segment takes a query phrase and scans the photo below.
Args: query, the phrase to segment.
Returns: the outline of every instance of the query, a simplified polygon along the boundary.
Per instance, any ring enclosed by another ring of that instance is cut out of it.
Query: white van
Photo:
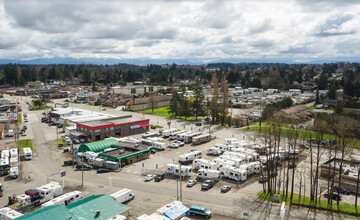
[[[8,137],[13,137],[14,135],[14,131],[12,130],[8,130]]]
[[[32,152],[30,148],[23,148],[24,156],[26,160],[32,160]]]
[[[159,150],[165,150],[166,148],[166,147],[165,143],[159,142],[153,142],[152,147],[154,147],[154,149]]]
[[[125,188],[121,190],[110,195],[113,199],[119,203],[124,203],[133,199],[134,199],[135,195],[132,190]]]

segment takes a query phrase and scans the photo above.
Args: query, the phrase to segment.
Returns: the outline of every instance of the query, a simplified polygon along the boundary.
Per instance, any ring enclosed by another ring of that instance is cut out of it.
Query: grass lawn
[[[151,126],[155,126],[157,128],[163,128],[163,126],[158,125],[150,124],[150,128]]]
[[[20,153],[24,147],[25,148],[30,147],[32,151],[33,152],[34,152],[34,148],[33,143],[31,139],[26,139],[22,140],[19,140],[19,147]]]
[[[18,116],[18,123],[21,124],[23,123],[22,116],[23,115],[19,113]]]
[[[336,201],[333,201],[332,205],[328,205],[328,202],[326,198],[325,199],[321,199],[316,205],[311,202],[309,197],[305,197],[301,196],[300,199],[298,194],[294,194],[293,196],[293,200],[292,204],[308,207],[316,207],[323,210],[330,210],[338,212],[349,215],[356,215],[356,209],[354,205],[352,204],[347,203],[343,202],[339,202],[339,206],[338,206]],[[258,195],[261,199],[273,201],[273,196],[269,194],[262,191],[261,190],[258,194]],[[290,204],[290,191],[288,194],[288,198],[285,205],[289,206]],[[285,201],[284,195],[283,197],[283,192],[280,193],[281,197],[281,202]],[[357,209],[358,213],[360,213],[360,208],[358,204]]]
[[[302,129],[300,132],[300,136],[299,134],[300,139],[303,139],[308,140],[310,137],[310,133],[313,138],[317,137],[316,136],[316,132],[308,129]],[[282,129],[281,134],[282,137],[286,137],[289,129],[291,129],[287,126],[282,124],[281,129]],[[359,148],[360,148],[360,140],[356,139],[352,139],[351,143],[349,144],[350,148],[352,146]],[[247,131],[259,131],[260,128],[259,123],[256,123],[249,126],[249,130]],[[334,135],[328,134],[324,134],[323,137],[324,140],[336,140],[336,136]],[[268,123],[264,122],[262,122],[262,128],[261,132],[264,132],[266,127],[268,126]],[[247,130],[246,126],[243,130]],[[305,134],[307,136],[304,138]]]
[[[146,114],[150,114],[158,116],[167,118],[171,118],[171,115],[167,112],[171,109],[170,108],[168,105],[167,107],[163,107],[157,108],[154,109],[154,113],[153,114],[151,109],[150,109],[142,111],[141,113]],[[192,117],[186,117],[188,118],[182,117],[181,118],[182,120],[193,121],[195,121],[195,116],[193,120]],[[198,120],[202,120],[204,118],[202,117],[198,117]]]
[[[59,144],[63,144],[63,146],[67,146],[67,144],[62,140],[64,139],[57,139],[56,141],[56,145],[58,148]]]
[[[311,110],[315,110],[317,108],[315,107],[317,106],[313,105],[308,108]]]
[[[35,103],[32,103],[32,110],[39,110],[50,109],[53,107],[49,106],[44,106],[46,107],[42,106],[37,106],[33,104]]]

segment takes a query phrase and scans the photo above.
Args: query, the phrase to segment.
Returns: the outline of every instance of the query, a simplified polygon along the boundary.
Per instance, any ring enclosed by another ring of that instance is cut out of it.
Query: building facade
[[[157,86],[143,85],[139,85],[137,86],[118,86],[112,87],[113,93],[127,95],[141,95],[145,93],[152,93],[157,92]]]

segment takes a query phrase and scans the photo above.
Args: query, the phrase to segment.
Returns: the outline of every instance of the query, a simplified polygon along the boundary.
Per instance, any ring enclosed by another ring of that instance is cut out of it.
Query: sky
[[[195,0],[191,1],[171,0],[96,1],[66,0],[36,1],[0,0],[0,59],[8,59],[27,60],[49,58],[100,59],[182,59],[194,62],[210,62],[216,60],[248,59],[259,60],[290,60],[296,62],[329,59],[337,61],[357,60],[360,56],[360,1],[354,0],[317,0],[272,0],[237,0],[209,1]]]

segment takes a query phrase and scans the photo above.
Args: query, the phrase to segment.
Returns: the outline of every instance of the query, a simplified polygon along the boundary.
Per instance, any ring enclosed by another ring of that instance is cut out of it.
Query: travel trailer
[[[221,173],[224,177],[237,181],[242,181],[246,180],[247,176],[247,175],[246,171],[242,170],[241,169],[229,166],[224,166],[220,168]]]
[[[197,178],[207,180],[207,179],[211,179],[216,180],[221,178],[221,172],[217,170],[207,169],[202,169],[198,170],[197,174]]]
[[[211,135],[207,134],[208,135],[200,135],[192,138],[192,144],[195,145],[201,144],[204,143],[211,141]]]
[[[220,155],[222,152],[220,149],[213,147],[211,147],[207,149],[207,155],[216,156]]]
[[[218,158],[234,162],[234,166],[236,167],[240,167],[241,165],[246,164],[246,159],[244,158],[234,157],[227,155],[222,155]]]
[[[184,137],[187,135],[193,133],[190,131],[186,132],[178,134],[177,135],[177,140],[182,141],[184,141]]]
[[[159,150],[165,150],[166,148],[166,147],[165,143],[159,142],[153,142],[152,147],[154,147],[154,149]]]
[[[193,161],[194,167],[194,169],[215,169],[215,164],[212,162],[208,160],[204,159],[196,159]]]
[[[32,153],[31,148],[23,148],[23,150],[24,156],[26,160],[32,160]]]
[[[184,164],[191,164],[193,161],[194,160],[198,158],[202,158],[202,155],[200,151],[192,151],[190,152],[179,156],[179,163]]]
[[[172,134],[178,131],[176,130],[178,129],[172,128],[174,129],[170,129],[162,131],[162,134],[164,138],[169,138],[171,134]]]
[[[229,160],[218,158],[215,159],[211,162],[214,162],[215,165],[214,166],[215,169],[220,170],[220,168],[224,166],[228,166],[235,167],[235,162]]]
[[[38,189],[41,198],[40,203],[45,202],[50,200],[56,197],[61,195],[63,192],[63,188],[59,183],[55,182],[51,182],[47,184],[36,188],[37,191]]]
[[[180,176],[180,166],[175,164],[168,164],[166,167],[165,173],[168,174],[174,175],[176,176]],[[192,175],[192,167],[190,166],[181,166],[181,176],[184,177],[188,177]]]
[[[169,138],[171,140],[176,140],[179,134],[185,133],[187,131],[177,131],[179,132],[172,133]]]
[[[203,133],[200,132],[196,132],[198,133],[192,133],[184,136],[184,143],[192,143],[192,139],[195,137],[199,136]]]
[[[72,191],[74,192],[70,192],[55,198],[43,204],[42,203],[42,207],[46,207],[52,205],[64,205],[66,206],[70,204],[78,201],[84,198],[83,193],[79,191]]]

